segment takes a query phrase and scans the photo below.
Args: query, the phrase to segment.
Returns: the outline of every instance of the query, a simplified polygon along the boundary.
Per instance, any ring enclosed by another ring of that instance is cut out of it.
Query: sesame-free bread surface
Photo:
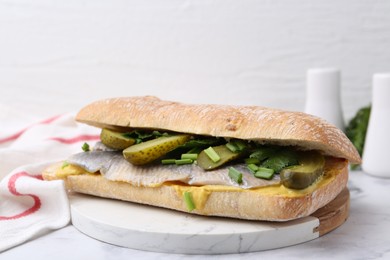
[[[187,104],[161,100],[152,96],[139,97],[115,98],[97,101],[86,106],[76,116],[77,121],[102,128],[138,128],[157,129],[192,134],[251,140],[262,143],[297,146],[306,149],[322,151],[326,155],[347,159],[352,163],[360,163],[361,159],[356,149],[341,130],[321,119],[304,113],[286,111],[256,106],[233,106],[209,104]]]

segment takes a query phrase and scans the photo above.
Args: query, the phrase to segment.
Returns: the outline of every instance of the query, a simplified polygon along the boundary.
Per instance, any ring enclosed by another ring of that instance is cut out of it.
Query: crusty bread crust
[[[347,183],[348,177],[348,164],[347,160],[329,158],[326,164],[324,178],[331,176],[330,181],[316,187],[310,187],[302,191],[291,191],[292,196],[284,194],[286,193],[279,194],[249,190],[217,190],[210,192],[204,205],[195,209],[191,213],[202,215],[208,215],[255,220],[278,221],[285,221],[302,217],[307,216],[329,203],[343,190]],[[82,175],[70,175],[64,179],[66,186],[68,190],[102,197],[122,200],[150,205],[188,212],[187,208],[183,199],[177,188],[179,184],[174,185],[170,184],[164,184],[158,187],[137,187],[125,182],[116,182],[110,181],[99,175],[84,174]],[[55,173],[62,163],[58,163],[47,168],[43,173],[43,178],[47,180],[59,179]],[[196,193],[199,187],[191,187],[192,193]]]
[[[347,159],[352,163],[361,163],[361,159],[356,149],[341,130],[316,117],[307,114],[296,112],[291,112],[255,106],[202,105],[186,104],[161,100],[151,96],[137,97],[107,99],[95,102],[83,108],[76,116],[77,121],[102,128],[106,127],[111,128],[121,127],[159,129],[184,133],[253,140],[263,143],[300,146],[305,149],[319,150],[328,155]]]

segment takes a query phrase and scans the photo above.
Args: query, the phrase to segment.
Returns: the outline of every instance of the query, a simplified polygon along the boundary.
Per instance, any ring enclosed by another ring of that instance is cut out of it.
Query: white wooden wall
[[[358,108],[370,102],[371,83],[372,73],[390,71],[390,1],[356,0],[186,0],[0,0],[0,106],[11,108],[23,108],[26,112],[43,116],[77,110],[87,102],[104,97],[153,94],[166,99],[197,103],[255,104],[293,110],[303,110],[305,97],[305,72],[310,67],[337,67],[342,69],[342,99],[346,119],[350,118]]]

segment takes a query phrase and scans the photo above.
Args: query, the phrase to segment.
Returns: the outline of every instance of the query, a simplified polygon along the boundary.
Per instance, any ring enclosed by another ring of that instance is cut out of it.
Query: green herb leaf
[[[84,143],[82,146],[82,150],[85,152],[89,152],[90,151],[90,147],[88,143]]]
[[[180,157],[182,153],[198,154],[202,151],[208,147],[213,146],[220,144],[222,143],[220,142],[225,142],[224,139],[218,138],[207,138],[195,137],[195,139],[191,139],[184,144],[178,147],[166,155],[170,158],[176,158]]]
[[[192,211],[196,208],[192,198],[192,196],[191,192],[184,192],[183,196],[184,198],[184,200],[188,210],[189,211],[191,212]]]
[[[262,163],[261,166],[267,168],[272,169],[277,173],[279,173],[283,168],[294,165],[297,165],[298,163],[297,157],[295,153],[285,148],[285,150],[282,150],[276,153]]]
[[[179,147],[184,148],[190,148],[188,149],[195,148],[202,148],[201,150],[211,146],[215,146],[220,144],[225,140],[218,138],[196,138],[188,141],[184,144]]]
[[[271,146],[262,146],[264,147],[259,147],[255,149],[255,151],[250,154],[249,158],[254,158],[259,160],[260,162],[274,155],[280,148]]]
[[[136,144],[138,144],[145,141],[157,138],[158,137],[165,136],[169,136],[169,134],[164,132],[164,133],[157,131],[139,130],[134,130],[134,131],[126,133],[123,134],[124,137],[128,138],[132,138],[136,140]]]

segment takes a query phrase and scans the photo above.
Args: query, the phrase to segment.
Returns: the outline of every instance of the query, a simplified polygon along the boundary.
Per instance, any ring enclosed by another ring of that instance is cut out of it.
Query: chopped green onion
[[[179,160],[175,160],[175,164],[177,165],[192,164],[193,162],[193,160],[189,159],[181,159]]]
[[[69,163],[66,161],[64,161],[62,166],[61,169],[63,169],[68,166],[69,166]]]
[[[226,144],[226,146],[229,150],[233,152],[237,152],[238,151],[238,147],[233,143],[230,142]]]
[[[237,183],[240,184],[242,183],[242,173],[241,173],[233,167],[231,167],[229,168],[229,172],[228,174],[231,179]]]
[[[255,172],[254,176],[258,178],[267,179],[269,180],[270,179],[273,177],[275,171],[272,169],[261,167],[260,166],[256,172]]]
[[[244,141],[240,140],[232,140],[226,144],[226,147],[233,152],[241,152],[247,148],[247,145]]]
[[[253,164],[248,164],[247,167],[254,175],[258,170],[259,168],[257,165]]]
[[[176,159],[164,159],[160,161],[162,162],[161,163],[164,165],[171,164],[175,164]]]
[[[198,156],[195,152],[195,154],[187,153],[188,154],[183,154],[181,155],[181,159],[187,159],[196,160]]]
[[[212,147],[210,147],[204,150],[204,151],[209,158],[214,162],[218,162],[220,159],[220,157],[215,151]]]
[[[90,150],[89,144],[88,143],[84,143],[82,146],[82,150],[85,152],[89,152]]]
[[[248,158],[244,160],[246,161],[245,162],[247,165],[252,164],[259,164],[260,163],[259,159],[255,158]]]
[[[190,211],[190,212],[196,208],[194,203],[192,199],[192,195],[191,192],[184,192],[184,200],[187,207],[188,211]]]
[[[247,148],[247,145],[244,141],[240,140],[234,140],[234,143],[238,149],[238,151],[242,151]]]

